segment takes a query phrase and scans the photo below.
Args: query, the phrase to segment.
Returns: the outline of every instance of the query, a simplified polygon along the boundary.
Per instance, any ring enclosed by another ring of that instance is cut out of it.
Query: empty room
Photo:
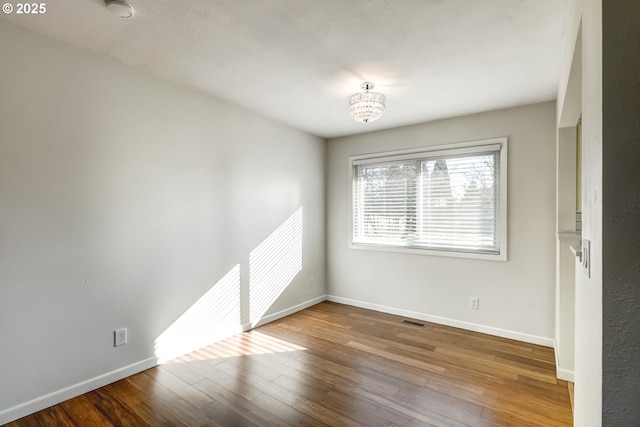
[[[640,56],[640,2],[588,0],[54,0],[32,3],[4,0],[0,18],[0,426],[626,426],[640,423],[640,245],[637,235],[640,207]]]

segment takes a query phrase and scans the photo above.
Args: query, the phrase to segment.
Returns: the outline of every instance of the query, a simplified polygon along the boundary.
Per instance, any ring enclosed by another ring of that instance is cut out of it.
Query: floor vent
[[[402,323],[414,326],[420,327],[424,327],[426,325],[423,323],[421,323],[408,320],[403,320]]]

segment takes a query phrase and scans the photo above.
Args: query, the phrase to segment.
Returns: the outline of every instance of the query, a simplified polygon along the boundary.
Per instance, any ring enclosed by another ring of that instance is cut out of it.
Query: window
[[[507,142],[505,137],[496,139],[399,152],[351,157],[350,162],[352,169],[352,247],[389,250],[398,250],[441,255],[506,260],[506,176]]]

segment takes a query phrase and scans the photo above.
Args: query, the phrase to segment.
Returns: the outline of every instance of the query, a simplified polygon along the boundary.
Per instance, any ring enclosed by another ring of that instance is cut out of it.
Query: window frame
[[[507,261],[508,223],[507,211],[508,181],[507,177],[508,169],[508,137],[497,137],[488,139],[451,143],[400,150],[354,155],[348,157],[349,198],[348,239],[348,245],[349,249],[415,254],[499,261]],[[476,147],[481,149],[493,145],[499,145],[499,191],[498,200],[499,206],[497,210],[499,217],[497,228],[499,235],[499,252],[494,254],[470,251],[459,251],[444,249],[436,249],[354,242],[354,170],[356,165],[363,164],[408,159],[418,159],[423,155],[428,157],[439,154],[450,155],[467,152],[472,153]]]

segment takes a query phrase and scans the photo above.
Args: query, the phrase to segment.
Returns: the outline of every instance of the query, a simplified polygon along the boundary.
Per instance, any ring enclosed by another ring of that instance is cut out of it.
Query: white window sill
[[[398,253],[421,255],[474,259],[496,261],[507,261],[506,253],[494,254],[487,254],[472,252],[461,252],[445,250],[439,250],[412,248],[370,244],[358,243],[357,244],[351,243],[349,246],[350,249],[372,251]]]

